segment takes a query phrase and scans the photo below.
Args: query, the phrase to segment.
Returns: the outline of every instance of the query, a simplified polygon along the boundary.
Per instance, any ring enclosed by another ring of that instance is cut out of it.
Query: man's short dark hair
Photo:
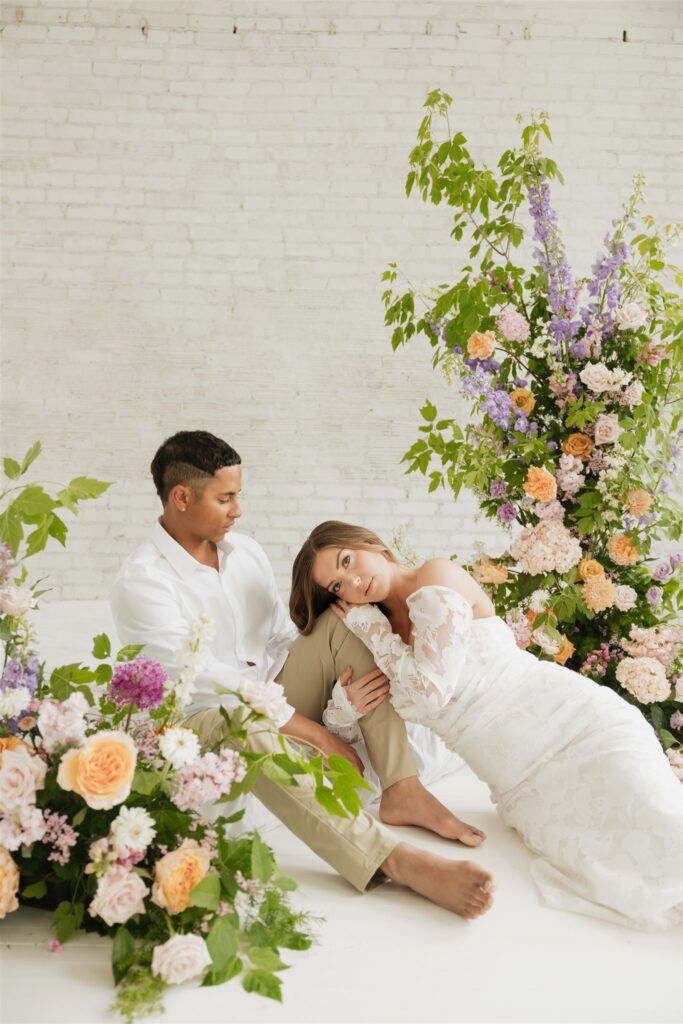
[[[163,504],[166,503],[173,487],[180,483],[200,489],[220,468],[242,464],[240,456],[228,443],[206,431],[181,431],[168,438],[157,451],[151,463],[151,472],[157,492]]]

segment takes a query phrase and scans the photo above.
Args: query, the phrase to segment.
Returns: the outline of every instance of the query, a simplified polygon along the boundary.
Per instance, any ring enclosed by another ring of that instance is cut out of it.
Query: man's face
[[[203,539],[217,543],[223,540],[225,536],[241,513],[239,498],[242,484],[241,465],[220,468],[200,491],[190,488],[190,497],[187,507],[187,516],[188,524],[196,535]]]

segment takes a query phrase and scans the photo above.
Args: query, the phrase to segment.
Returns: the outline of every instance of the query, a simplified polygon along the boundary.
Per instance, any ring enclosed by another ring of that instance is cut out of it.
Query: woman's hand
[[[348,612],[355,606],[339,598],[337,598],[335,602],[330,607],[334,614],[343,621]]]
[[[384,700],[390,688],[388,678],[381,670],[376,668],[368,673],[351,682],[353,671],[350,666],[340,675],[340,682],[348,699],[356,709],[361,717],[373,710]]]

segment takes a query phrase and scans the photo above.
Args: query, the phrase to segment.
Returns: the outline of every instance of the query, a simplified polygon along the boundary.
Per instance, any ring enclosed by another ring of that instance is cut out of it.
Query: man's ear
[[[192,489],[188,485],[180,483],[174,486],[171,491],[169,497],[169,501],[178,511],[182,513],[186,512],[194,496]]]

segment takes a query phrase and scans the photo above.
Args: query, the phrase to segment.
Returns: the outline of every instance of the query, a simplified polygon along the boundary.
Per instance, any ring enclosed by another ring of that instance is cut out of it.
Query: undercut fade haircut
[[[156,490],[164,506],[173,488],[180,483],[200,490],[215,473],[222,468],[241,464],[241,457],[228,443],[206,431],[181,431],[168,438],[157,451],[151,463],[151,472]]]

